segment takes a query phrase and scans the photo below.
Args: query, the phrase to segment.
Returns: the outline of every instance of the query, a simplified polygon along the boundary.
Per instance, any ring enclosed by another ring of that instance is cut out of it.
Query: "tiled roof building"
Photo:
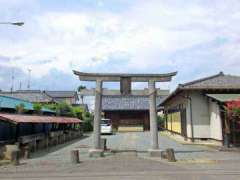
[[[3,92],[5,91],[0,92],[0,95],[12,97],[20,99],[34,103],[46,103],[53,102],[53,98],[50,97],[43,92],[39,90],[25,90],[23,91],[6,92]]]
[[[180,134],[187,139],[209,139],[216,140],[220,142],[224,143],[227,130],[225,129],[228,125],[225,123],[227,122],[225,118],[227,117],[226,110],[226,102],[239,100],[240,96],[240,76],[226,75],[222,72],[220,73],[183,84],[179,84],[176,90],[171,93],[159,106],[163,107],[166,115],[166,121],[165,128],[174,133]],[[234,142],[234,139],[229,140],[235,144],[240,144],[240,140]],[[236,130],[240,133],[240,128]],[[231,138],[235,136],[231,134]],[[239,136],[240,134],[236,135]]]
[[[19,91],[8,92],[0,91],[0,95],[2,95],[17,98],[34,103],[53,103],[51,102],[58,103],[64,101],[70,104],[76,104],[76,103],[78,100],[78,96],[76,91],[49,91],[31,90],[17,90]]]
[[[149,97],[147,96],[133,96],[129,95],[131,96],[103,96],[102,101],[102,108],[103,112],[105,110],[148,110],[149,108]],[[157,104],[160,104],[163,100],[166,97],[162,96],[158,96],[156,102],[157,100]]]

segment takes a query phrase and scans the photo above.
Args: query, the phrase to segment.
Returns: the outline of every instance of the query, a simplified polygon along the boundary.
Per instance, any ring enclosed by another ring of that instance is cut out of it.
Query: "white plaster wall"
[[[222,126],[220,112],[219,106],[216,102],[212,102],[210,99],[209,104],[210,121],[210,137],[217,140],[222,140]]]
[[[191,120],[190,111],[191,113],[190,108],[190,104],[189,99],[187,105],[186,109],[187,123],[187,137],[192,138],[191,129]]]
[[[210,126],[209,105],[207,97],[201,94],[201,92],[196,91],[190,93],[190,97],[192,98],[192,114],[194,127],[193,128],[194,134],[194,138],[210,138]]]

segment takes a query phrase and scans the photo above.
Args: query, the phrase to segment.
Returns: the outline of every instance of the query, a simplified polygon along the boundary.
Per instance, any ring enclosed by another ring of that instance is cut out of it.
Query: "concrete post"
[[[33,149],[34,147],[34,152],[38,151],[37,150],[37,142],[36,138],[33,142],[33,147],[34,145]]]
[[[11,163],[16,166],[20,164],[19,162],[20,156],[20,151],[18,150],[13,150],[11,153]]]
[[[46,147],[48,151],[49,145],[49,137],[47,135],[46,140]]]
[[[173,149],[169,148],[170,149],[166,149],[167,158],[169,162],[176,162],[175,154]]]
[[[149,90],[149,104],[150,122],[151,140],[151,148],[152,150],[156,150],[159,149],[158,140],[158,134],[157,119],[156,102],[156,94],[155,81],[150,81],[148,82]]]
[[[97,149],[101,149],[100,134],[100,123],[101,119],[102,103],[102,82],[101,80],[97,80],[96,83],[95,101],[95,105],[94,118],[94,148]]]
[[[79,151],[77,150],[72,150],[71,153],[71,161],[73,164],[77,164],[80,163],[79,155]]]

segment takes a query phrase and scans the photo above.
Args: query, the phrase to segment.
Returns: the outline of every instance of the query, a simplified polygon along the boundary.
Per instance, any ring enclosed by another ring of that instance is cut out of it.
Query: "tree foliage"
[[[165,124],[166,119],[164,115],[160,116],[162,115],[158,115],[157,118],[157,120],[158,126],[163,128]]]
[[[68,104],[64,102],[62,102],[58,104],[48,104],[44,107],[50,108],[48,109],[55,110],[57,113],[57,115],[62,116],[74,117],[78,118],[83,121],[83,130],[86,131],[92,131],[93,129],[93,124],[92,126],[94,116],[93,115],[92,113],[88,112],[87,112],[81,107],[77,106],[73,106]]]
[[[81,92],[81,90],[86,89],[86,86],[80,85],[78,88],[78,92]],[[80,97],[82,102],[83,105],[84,103],[84,99],[83,101],[84,97],[81,93]]]
[[[33,108],[35,113],[40,115],[41,113],[42,115],[42,105],[39,103],[35,103],[34,105],[33,103]]]
[[[228,115],[229,119],[234,116],[240,118],[240,102],[239,100],[237,101],[230,101],[226,103],[227,109],[226,107]]]
[[[17,105],[16,105],[15,109],[16,107],[16,112],[19,114],[23,114],[25,111],[25,105],[22,103]]]
[[[78,88],[78,92],[79,92],[84,89],[86,89],[86,86],[80,85]]]
[[[94,117],[92,113],[86,112],[84,112],[83,115],[83,120],[82,118],[83,122],[83,130],[86,131],[92,131],[93,129],[93,121]]]

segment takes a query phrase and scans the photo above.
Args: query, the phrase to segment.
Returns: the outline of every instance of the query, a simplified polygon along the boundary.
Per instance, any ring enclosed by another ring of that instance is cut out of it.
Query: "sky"
[[[25,25],[21,27],[8,25],[0,25],[0,90],[10,90],[12,83],[12,77],[14,73],[14,89],[26,89],[29,76],[29,69],[31,69],[31,89],[54,90],[75,90],[80,84],[94,87],[93,83],[80,82],[77,77],[73,75],[72,70],[77,70],[85,72],[157,73],[179,72],[170,84],[158,84],[158,87],[174,89],[178,84],[218,73],[222,71],[227,74],[240,75],[240,0],[193,0],[189,1],[183,0],[67,0],[0,0],[0,22],[7,22],[24,21]],[[137,88],[143,88],[147,84],[133,84]],[[117,84],[109,84],[105,87],[117,87]]]

